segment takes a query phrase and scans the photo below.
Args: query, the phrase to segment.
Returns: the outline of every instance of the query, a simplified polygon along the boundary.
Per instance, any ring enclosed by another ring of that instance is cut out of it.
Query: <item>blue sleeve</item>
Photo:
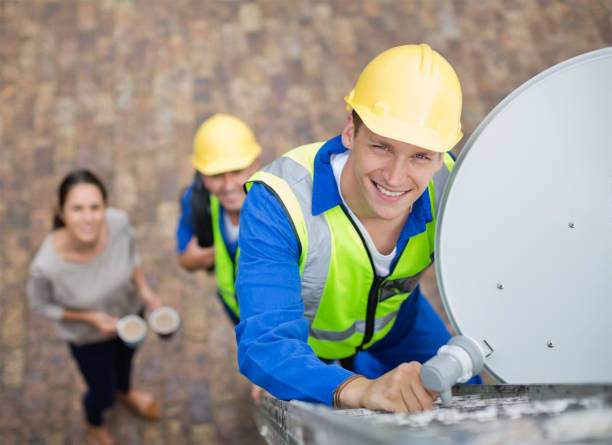
[[[240,371],[249,379],[278,398],[285,400],[295,399],[305,401],[332,404],[333,392],[337,386],[353,374],[334,364],[329,365],[318,359],[307,342],[309,330],[308,322],[304,317],[304,307],[301,295],[301,282],[298,265],[299,251],[297,241],[287,216],[277,199],[262,184],[254,184],[248,194],[241,211],[239,239],[240,251],[236,287],[240,307],[241,321],[235,330],[238,347],[238,363]]]
[[[191,220],[191,209],[190,202],[191,200],[192,186],[189,186],[182,195],[181,200],[181,212],[176,231],[177,249],[179,253],[183,253],[192,237],[194,236],[194,232]]]

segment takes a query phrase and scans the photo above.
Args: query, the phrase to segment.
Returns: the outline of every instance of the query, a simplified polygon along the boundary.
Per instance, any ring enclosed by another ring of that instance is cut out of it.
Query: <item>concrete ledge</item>
[[[396,414],[376,412],[364,409],[350,410],[335,410],[326,406],[294,401],[282,401],[265,394],[260,404],[254,408],[254,417],[260,433],[270,445],[312,445],[336,443],[349,443],[355,445],[400,444],[404,443],[419,444],[512,443],[531,444],[551,444],[562,442],[600,444],[612,442],[612,385],[467,385],[453,387],[453,406],[444,409],[437,401],[432,411],[412,414]]]

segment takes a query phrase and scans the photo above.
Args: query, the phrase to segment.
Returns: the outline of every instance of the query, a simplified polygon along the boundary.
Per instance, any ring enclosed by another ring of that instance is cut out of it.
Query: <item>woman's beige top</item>
[[[91,343],[108,339],[89,323],[62,320],[64,309],[83,310],[98,310],[117,317],[138,313],[142,305],[138,297],[136,288],[132,280],[133,269],[140,264],[140,259],[134,249],[133,235],[128,216],[124,211],[113,208],[107,208],[105,214],[108,231],[107,241],[101,253],[90,261],[82,263],[71,262],[62,258],[53,246],[53,232],[47,235],[30,266],[30,278],[27,285],[28,302],[31,309],[55,321],[57,334],[61,338],[75,344]]]

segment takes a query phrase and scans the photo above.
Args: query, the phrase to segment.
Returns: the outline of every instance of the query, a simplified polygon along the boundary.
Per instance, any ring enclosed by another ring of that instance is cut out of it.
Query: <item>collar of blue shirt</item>
[[[342,199],[339,193],[333,172],[330,162],[332,155],[342,153],[348,149],[343,146],[340,134],[325,143],[319,150],[314,161],[313,195],[312,204],[312,209],[313,215],[317,215],[335,206],[342,204]],[[429,194],[426,190],[414,203],[410,214],[400,234],[399,241],[406,240],[413,236],[420,234],[426,230],[426,224],[433,220],[430,201]]]

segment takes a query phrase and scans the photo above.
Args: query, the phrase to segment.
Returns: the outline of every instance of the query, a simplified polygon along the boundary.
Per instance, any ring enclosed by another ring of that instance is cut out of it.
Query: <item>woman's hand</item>
[[[147,281],[141,266],[134,267],[133,280],[138,290],[138,294],[140,299],[146,306],[150,311],[152,311],[164,305],[161,299],[152,289],[149,285]]]
[[[164,304],[160,297],[153,291],[149,289],[149,291],[144,294],[141,293],[140,297],[147,307],[151,312],[160,307],[164,306]]]
[[[117,323],[119,319],[100,311],[93,311],[88,314],[89,322],[104,335],[111,335],[117,333]]]
[[[82,310],[64,309],[62,319],[66,321],[72,321],[88,323],[92,325],[104,335],[111,335],[117,333],[117,323],[119,320],[117,317],[111,316],[102,311],[90,310]]]

